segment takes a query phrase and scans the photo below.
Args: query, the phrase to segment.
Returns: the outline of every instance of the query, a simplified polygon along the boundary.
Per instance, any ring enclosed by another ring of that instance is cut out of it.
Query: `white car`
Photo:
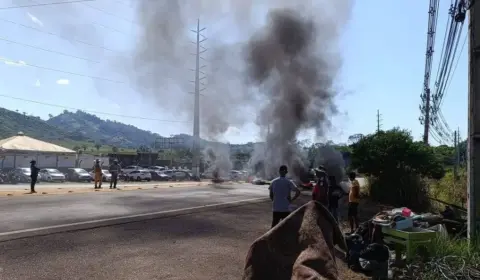
[[[134,165],[130,165],[132,166],[127,166],[124,168],[122,168],[122,172],[125,174],[127,174],[133,171],[143,169],[142,167]]]
[[[102,169],[102,180],[103,182],[107,182],[111,181],[112,175],[109,171],[110,170]],[[93,177],[91,178],[95,178],[95,175],[93,169],[90,173],[90,175]]]
[[[139,170],[135,170],[128,173],[126,175],[129,181],[141,181],[145,180],[147,181],[151,181],[152,177],[150,171],[148,170],[141,169]]]
[[[44,181],[53,182],[65,182],[66,178],[66,176],[58,170],[56,169],[46,168],[48,169],[41,169],[39,172],[39,174],[40,180]]]
[[[162,171],[166,170],[166,168],[161,166],[150,166],[148,169],[152,171]]]

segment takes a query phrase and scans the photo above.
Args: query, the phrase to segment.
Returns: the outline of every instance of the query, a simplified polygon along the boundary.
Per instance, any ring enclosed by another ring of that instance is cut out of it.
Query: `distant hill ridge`
[[[151,148],[154,143],[161,145],[161,139],[166,138],[156,133],[140,129],[134,126],[114,121],[101,119],[95,115],[81,111],[71,112],[66,110],[57,116],[52,116],[46,121],[35,116],[0,108],[0,138],[5,138],[15,135],[20,131],[31,137],[43,140],[57,143],[62,142],[85,142],[96,143],[121,148],[125,148],[136,149],[140,147],[146,147]],[[184,134],[174,135],[182,140],[175,146],[187,148],[192,147],[193,139],[191,135]],[[253,144],[249,143],[244,145],[233,145],[236,150],[249,150],[253,149]],[[203,146],[210,142],[202,139],[200,145]]]

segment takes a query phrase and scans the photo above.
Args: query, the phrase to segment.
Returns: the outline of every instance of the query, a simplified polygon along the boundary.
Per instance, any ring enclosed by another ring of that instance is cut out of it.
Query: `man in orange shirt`
[[[350,181],[351,181],[351,185],[349,193],[348,214],[349,224],[350,222],[351,233],[353,233],[359,226],[358,211],[358,207],[360,199],[360,185],[358,181],[357,179],[356,181],[356,173],[352,171],[349,175]]]

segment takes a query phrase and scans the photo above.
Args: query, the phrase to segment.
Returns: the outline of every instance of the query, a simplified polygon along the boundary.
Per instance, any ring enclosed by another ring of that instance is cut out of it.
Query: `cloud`
[[[28,12],[27,11],[27,16],[29,17],[31,21],[38,25],[42,27],[44,26],[43,22],[41,21],[36,17]]]
[[[60,79],[55,82],[59,85],[69,85],[70,83],[68,79]]]
[[[23,66],[27,65],[25,61],[20,60],[16,61],[11,60],[1,57],[0,56],[0,60],[4,62],[4,64],[11,66]]]
[[[238,128],[234,126],[229,126],[226,132],[227,135],[232,136],[236,136],[240,135],[241,130]]]

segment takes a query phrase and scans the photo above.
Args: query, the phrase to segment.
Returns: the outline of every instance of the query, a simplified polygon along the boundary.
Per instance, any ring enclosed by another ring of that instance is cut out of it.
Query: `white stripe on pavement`
[[[21,234],[52,230],[66,228],[73,228],[81,226],[94,226],[95,224],[110,223],[114,224],[115,221],[120,221],[128,219],[134,219],[138,218],[140,220],[149,216],[162,215],[174,214],[180,212],[185,212],[207,208],[223,206],[226,206],[234,204],[253,202],[259,202],[267,200],[266,198],[255,198],[253,199],[247,199],[221,203],[211,204],[200,206],[177,209],[146,213],[140,214],[130,215],[104,219],[92,220],[88,221],[65,224],[44,227],[34,228],[12,231],[4,232],[0,233],[0,237],[5,237],[5,236]]]

